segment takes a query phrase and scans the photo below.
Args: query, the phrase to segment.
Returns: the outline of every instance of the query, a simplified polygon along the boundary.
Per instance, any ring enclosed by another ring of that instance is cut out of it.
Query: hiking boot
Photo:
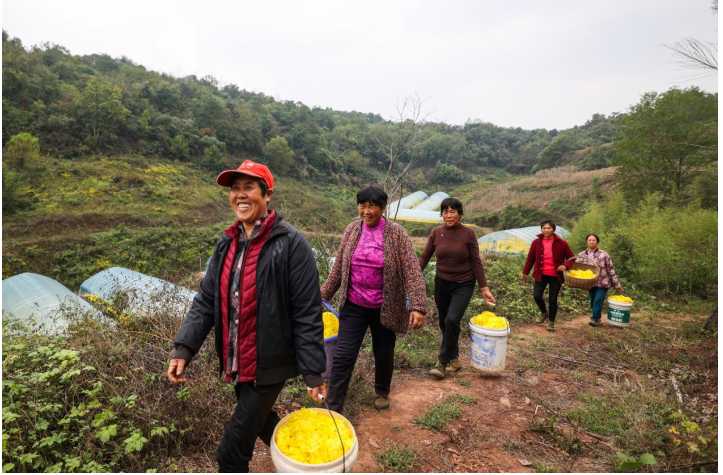
[[[374,407],[378,410],[384,410],[389,408],[390,407],[390,403],[388,397],[380,396],[378,396],[374,401]]]
[[[589,322],[589,325],[593,327],[598,327],[602,325],[602,323],[598,320],[592,320],[592,318]]]
[[[446,376],[446,369],[445,365],[440,363],[436,367],[431,369],[429,372],[430,375],[437,379],[444,379]]]
[[[462,369],[462,366],[458,359],[455,359],[448,363],[445,368],[446,372],[456,373],[457,372]]]
[[[548,315],[549,314],[545,313],[541,315],[536,319],[536,323],[541,324],[548,320]]]
[[[552,332],[556,331],[555,330],[555,322],[553,321],[548,321],[547,327],[547,331]]]

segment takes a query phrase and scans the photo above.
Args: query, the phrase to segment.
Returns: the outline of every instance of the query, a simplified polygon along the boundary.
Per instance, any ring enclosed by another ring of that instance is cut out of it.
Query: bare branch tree
[[[681,58],[683,64],[697,68],[717,71],[717,46],[713,43],[705,43],[693,38],[687,38],[671,46],[666,46]]]
[[[387,169],[381,185],[390,197],[400,194],[406,176],[414,163],[413,148],[419,138],[421,130],[426,118],[422,116],[423,102],[418,95],[405,97],[397,106],[397,120],[393,122],[387,130],[388,134],[379,134],[375,136],[375,140],[387,159]]]
[[[684,65],[709,71],[717,71],[717,43],[705,43],[694,38],[687,38],[678,42],[672,46],[665,46],[680,57],[681,61]],[[711,4],[711,8],[717,17],[718,8],[718,0],[713,0]]]

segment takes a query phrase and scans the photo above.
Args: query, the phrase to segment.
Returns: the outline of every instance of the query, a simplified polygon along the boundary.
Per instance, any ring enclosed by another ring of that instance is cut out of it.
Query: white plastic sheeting
[[[480,250],[484,252],[512,254],[526,254],[532,241],[537,238],[541,231],[539,226],[528,226],[530,227],[516,228],[498,231],[488,234],[478,239]],[[557,226],[555,232],[560,238],[567,239],[571,232],[560,226]]]
[[[128,309],[133,313],[144,315],[160,312],[177,315],[181,317],[185,316],[195,296],[196,292],[161,279],[120,267],[112,267],[95,274],[82,283],[80,287],[80,295],[93,294],[106,300],[110,300],[120,293],[127,298]]]
[[[439,209],[442,201],[449,196],[446,192],[437,192],[429,196],[423,191],[417,191],[406,196],[399,200],[393,202],[387,207],[389,217],[397,220],[422,223],[433,224],[441,223],[442,221]]]
[[[101,316],[90,304],[54,279],[34,273],[23,273],[2,280],[2,317],[10,320],[17,319],[29,324],[35,330],[43,333],[52,334],[60,333],[67,328],[70,318],[84,314],[96,316]]]

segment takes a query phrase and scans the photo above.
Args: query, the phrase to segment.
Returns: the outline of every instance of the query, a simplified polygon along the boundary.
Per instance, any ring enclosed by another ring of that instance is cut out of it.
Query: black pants
[[[558,295],[562,285],[562,282],[556,277],[543,275],[541,281],[536,281],[534,285],[534,299],[543,314],[547,312],[543,295],[545,289],[549,283],[549,310],[548,319],[554,323],[558,307],[557,303]]]
[[[439,355],[440,364],[445,365],[459,356],[459,346],[460,322],[470,301],[475,285],[475,280],[461,283],[452,282],[436,277],[434,298],[438,310],[439,324],[442,334],[442,340]]]
[[[391,382],[394,366],[394,350],[396,339],[395,332],[381,325],[380,318],[380,310],[368,309],[354,304],[350,302],[346,302],[340,313],[339,331],[333,361],[328,393],[328,404],[331,409],[338,412],[342,411],[353,371],[367,328],[371,327],[372,342],[375,364],[375,391],[377,395],[387,397],[390,391]]]
[[[275,427],[280,419],[272,408],[285,382],[266,386],[256,386],[253,382],[236,384],[235,388],[237,403],[231,418],[226,424],[223,436],[217,450],[217,460],[219,464],[219,472],[248,472],[257,436],[262,439],[265,444],[270,445],[272,435]]]

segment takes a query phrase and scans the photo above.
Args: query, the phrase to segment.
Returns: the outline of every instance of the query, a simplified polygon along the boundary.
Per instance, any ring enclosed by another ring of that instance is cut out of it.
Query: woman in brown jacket
[[[373,350],[375,362],[375,391],[377,395],[373,405],[380,410],[389,408],[389,395],[394,364],[394,348],[397,334],[423,326],[426,309],[426,285],[410,240],[403,227],[384,218],[383,213],[387,203],[387,194],[380,188],[371,185],[357,193],[359,218],[349,224],[345,230],[330,274],[321,288],[322,299],[329,300],[339,291],[340,313],[339,331],[331,371],[328,394],[329,408],[341,412],[352,374],[367,327],[371,328]]]

